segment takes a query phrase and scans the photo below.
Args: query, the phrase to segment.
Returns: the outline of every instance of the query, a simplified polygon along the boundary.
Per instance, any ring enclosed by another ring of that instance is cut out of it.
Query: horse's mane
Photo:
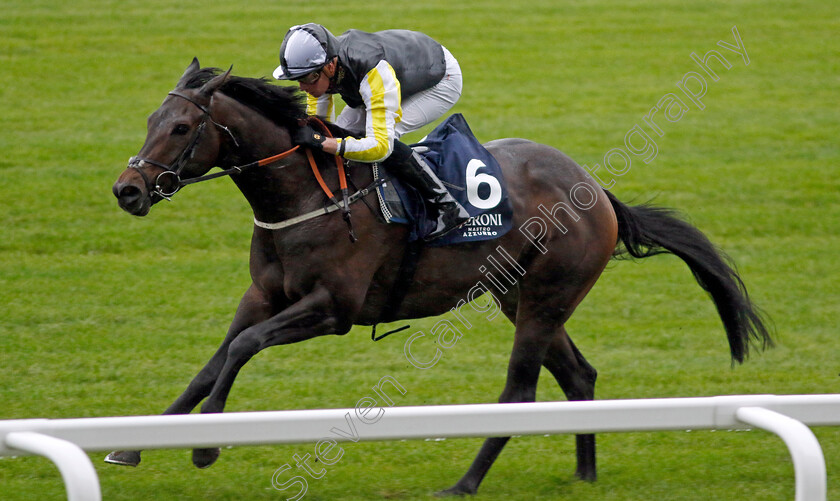
[[[295,130],[299,127],[298,120],[307,116],[303,93],[293,87],[272,85],[267,78],[245,78],[231,75],[219,90],[228,96],[247,106],[278,124],[290,130]],[[218,68],[211,68],[207,67],[193,73],[183,85],[186,88],[198,88],[223,71]]]
[[[294,87],[273,85],[268,78],[248,78],[231,75],[219,90],[230,97],[268,118],[274,122],[290,131],[296,131],[300,126],[299,120],[307,117],[305,99],[305,94],[301,91]],[[186,88],[198,88],[222,72],[219,68],[207,67],[194,72],[183,85]],[[361,132],[348,131],[321,117],[322,122],[338,137],[364,137]]]

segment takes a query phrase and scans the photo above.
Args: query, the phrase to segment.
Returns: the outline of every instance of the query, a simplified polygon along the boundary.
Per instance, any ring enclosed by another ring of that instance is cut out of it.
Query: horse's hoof
[[[135,467],[141,462],[141,456],[140,451],[113,451],[103,460],[107,463]]]
[[[442,490],[435,493],[435,497],[447,497],[458,496],[462,497],[468,495],[474,495],[476,492],[476,490],[472,490],[457,484],[449,489]]]
[[[212,465],[218,458],[220,454],[220,448],[207,448],[203,449],[193,449],[192,460],[193,464],[198,468],[203,469]]]

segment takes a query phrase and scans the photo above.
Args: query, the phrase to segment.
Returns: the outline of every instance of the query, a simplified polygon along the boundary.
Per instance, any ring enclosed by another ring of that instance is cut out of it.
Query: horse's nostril
[[[115,186],[114,191],[115,196],[119,199],[122,199],[127,201],[136,199],[140,197],[141,193],[140,189],[132,185],[126,185],[121,187]]]
[[[118,181],[112,186],[112,191],[117,199],[120,208],[133,215],[140,216],[144,216],[148,213],[152,202],[142,187],[133,183]]]

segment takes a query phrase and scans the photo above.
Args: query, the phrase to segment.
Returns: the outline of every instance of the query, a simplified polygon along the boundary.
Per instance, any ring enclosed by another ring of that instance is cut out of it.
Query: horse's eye
[[[172,135],[186,135],[189,131],[189,126],[185,124],[178,124],[173,128]]]

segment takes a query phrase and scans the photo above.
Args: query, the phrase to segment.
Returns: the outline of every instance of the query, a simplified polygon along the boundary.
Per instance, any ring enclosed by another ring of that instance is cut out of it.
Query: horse
[[[385,223],[370,204],[355,204],[351,219],[348,205],[337,202],[343,210],[326,213],[325,204],[332,206],[313,175],[307,156],[320,166],[326,187],[340,185],[339,169],[325,166],[335,158],[318,151],[307,151],[292,144],[295,132],[307,117],[300,90],[275,85],[264,79],[237,77],[216,68],[202,68],[195,58],[159,108],[149,116],[146,141],[112,187],[120,208],[135,216],[146,216],[153,205],[173,195],[182,186],[211,177],[229,176],[249,203],[255,218],[250,250],[250,286],[244,294],[221,346],[164,414],[188,414],[203,401],[200,413],[221,413],[238,372],[255,354],[269,347],[304,341],[318,336],[347,334],[354,325],[375,326],[378,322],[434,316],[450,311],[488,272],[476,265],[501,247],[519,273],[514,286],[493,280],[485,289],[515,327],[506,381],[498,402],[534,402],[541,367],[546,367],[570,401],[593,400],[597,371],[587,362],[568,334],[565,324],[612,258],[639,259],[668,252],[682,259],[716,306],[728,339],[732,364],[742,363],[752,347],[762,350],[773,344],[764,313],[754,305],[730,259],[713,245],[705,235],[671,209],[646,204],[627,206],[598,184],[570,158],[553,147],[518,138],[496,139],[484,145],[502,167],[513,209],[514,229],[497,239],[447,246],[420,246],[412,281],[399,281],[402,258],[411,248],[406,226]],[[473,494],[510,437],[487,438],[467,472],[443,495]],[[576,436],[577,477],[588,482],[596,479],[595,435]],[[364,164],[347,164],[352,186],[370,186],[374,177]],[[219,457],[219,449],[193,449],[192,463],[201,468],[208,467]],[[135,466],[140,462],[140,451],[114,451],[105,460],[109,462]],[[282,222],[310,212],[319,215],[285,227]],[[357,190],[358,200],[376,199],[371,189]],[[348,238],[348,223],[358,239]],[[395,291],[402,301],[392,305]],[[207,174],[216,166],[223,171]]]

